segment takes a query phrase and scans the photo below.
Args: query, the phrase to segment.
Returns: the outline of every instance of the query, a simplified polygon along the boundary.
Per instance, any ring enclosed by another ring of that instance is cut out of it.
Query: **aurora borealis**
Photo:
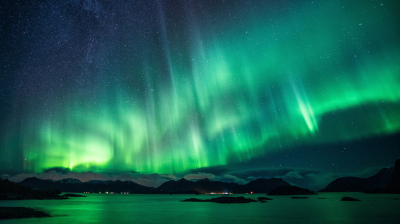
[[[75,172],[128,172],[174,174],[202,168],[240,164],[250,164],[262,158],[279,158],[293,151],[300,153],[306,147],[321,147],[320,151],[330,151],[323,146],[396,135],[400,132],[400,19],[398,13],[400,3],[394,0],[376,1],[236,1],[109,1],[71,0],[61,3],[52,0],[45,3],[10,3],[2,9],[3,23],[0,28],[3,36],[0,94],[2,108],[0,140],[1,169],[4,173],[23,172],[39,173],[55,167],[67,168]],[[381,158],[374,166],[391,165],[396,158]],[[399,155],[398,146],[393,146],[385,155]],[[370,159],[374,157],[370,152],[382,152],[382,148],[369,148]],[[290,163],[300,163],[291,158]]]

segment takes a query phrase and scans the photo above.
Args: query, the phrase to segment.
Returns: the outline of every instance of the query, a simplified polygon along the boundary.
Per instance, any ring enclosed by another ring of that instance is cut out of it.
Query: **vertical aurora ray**
[[[157,14],[154,24],[149,22],[142,29],[152,33],[148,39],[135,36],[137,31],[128,29],[129,17],[124,17],[125,21],[122,25],[124,33],[114,34],[122,37],[117,43],[113,40],[103,40],[109,48],[99,50],[103,56],[95,62],[97,67],[94,73],[101,79],[85,91],[96,93],[94,98],[73,93],[79,86],[72,86],[67,100],[52,108],[50,116],[37,110],[26,114],[30,121],[21,126],[22,131],[12,130],[13,135],[23,134],[22,149],[25,158],[24,169],[37,172],[54,167],[68,167],[75,171],[128,171],[172,173],[198,168],[246,161],[271,152],[300,144],[313,144],[357,139],[364,135],[376,135],[400,132],[400,126],[400,43],[392,38],[398,34],[398,23],[393,11],[399,5],[390,1],[383,7],[372,2],[364,5],[360,10],[351,2],[325,1],[321,3],[307,3],[276,6],[261,2],[255,9],[242,3],[240,9],[232,7],[231,18],[227,19],[224,11],[220,15],[201,11],[195,3],[184,3],[181,9],[187,20],[174,23],[172,9],[158,2],[154,9]],[[131,52],[120,55],[121,47],[138,44],[141,53]],[[46,95],[48,102],[58,101],[52,96]],[[13,147],[12,143],[6,142],[4,147]],[[118,61],[110,65],[103,61]],[[397,29],[387,28],[390,23]],[[366,10],[373,14],[365,15]]]

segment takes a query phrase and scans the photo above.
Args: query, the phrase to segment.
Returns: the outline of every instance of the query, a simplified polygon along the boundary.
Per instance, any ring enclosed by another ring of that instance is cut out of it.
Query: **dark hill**
[[[280,178],[275,178],[267,179],[262,178],[251,181],[244,186],[248,189],[248,191],[255,193],[268,193],[272,190],[280,186],[291,186],[287,182]]]
[[[400,165],[399,160],[395,162],[398,168],[385,168],[381,170],[373,176],[367,178],[351,177],[345,177],[339,178],[333,181],[329,184],[323,189],[318,192],[371,192],[372,191],[378,193],[382,189],[387,189],[391,188],[395,189],[395,187],[388,187],[391,186],[395,186],[398,182],[400,178],[399,173]]]
[[[288,183],[281,179],[276,178],[266,179],[257,179],[248,183],[245,185],[240,185],[236,183],[227,183],[219,181],[212,181],[208,179],[204,179],[196,181],[190,181],[183,178],[177,181],[173,180],[168,181],[159,186],[157,189],[140,185],[131,181],[105,181],[93,180],[86,182],[82,182],[78,180],[69,178],[57,181],[49,180],[44,180],[33,177],[25,179],[21,183],[21,185],[37,190],[46,190],[50,189],[55,190],[59,190],[63,192],[96,192],[114,192],[118,193],[123,192],[128,192],[132,194],[140,194],[157,193],[155,194],[188,193],[248,193],[252,192],[257,193],[268,193],[273,189],[280,186],[290,186]]]
[[[369,190],[365,193],[385,193],[396,194],[400,194],[400,159],[399,159],[395,162],[395,166],[393,169],[392,173],[387,182],[387,185],[383,187],[379,188],[375,188],[371,190]]]
[[[399,159],[395,162],[395,166],[394,168],[391,176],[388,181],[388,186],[387,184],[386,188],[391,189],[389,188],[396,189],[397,189],[398,192],[400,188],[400,159]]]
[[[30,177],[32,178],[27,178],[21,182],[19,183],[24,186],[29,187],[35,190],[41,190],[54,189],[59,190],[63,192],[83,192],[80,186],[82,182],[78,180],[69,178],[65,180],[56,181],[50,180],[45,180],[34,177]]]
[[[333,181],[329,184],[323,189],[318,192],[359,192],[363,190],[363,186],[362,182],[363,182],[365,178],[353,177],[342,177]]]
[[[35,177],[30,177],[32,178],[27,178],[21,182],[21,185],[37,190],[57,189],[63,192],[119,192],[129,192],[133,194],[144,194],[153,192],[155,188],[140,185],[131,181],[119,181],[121,180],[113,181],[91,181],[82,183],[82,182],[76,179],[72,179],[70,178],[57,181],[39,179]]]
[[[157,189],[158,191],[162,191],[168,193],[174,192],[177,191],[193,191],[193,190],[201,193],[205,193],[204,190],[200,189],[196,186],[195,182],[189,181],[183,178],[181,178],[181,179],[177,181],[171,180],[164,183],[160,185]]]
[[[20,185],[22,184],[11,182],[6,179],[0,179],[0,200],[14,200],[35,199],[40,199],[38,200],[47,199],[67,199],[67,197],[65,197],[58,195],[62,192],[55,190],[32,190],[31,188]]]
[[[177,181],[172,180],[164,183],[157,188],[157,190],[160,194],[161,192],[170,193],[176,191],[188,191],[193,190],[202,193],[247,193],[251,192],[258,193],[268,193],[273,189],[279,186],[290,186],[289,184],[281,179],[274,178],[268,179],[258,179],[250,182],[245,185],[241,185],[234,183],[228,183],[217,181],[212,181],[206,178],[195,182],[189,181],[183,178]]]

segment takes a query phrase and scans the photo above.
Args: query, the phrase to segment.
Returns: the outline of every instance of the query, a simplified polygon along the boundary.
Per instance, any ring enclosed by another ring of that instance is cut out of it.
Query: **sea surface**
[[[245,204],[226,204],[190,202],[179,202],[184,199],[193,197],[203,199],[221,196],[219,195],[123,195],[87,194],[87,198],[72,198],[65,200],[40,200],[0,201],[0,206],[20,206],[37,208],[48,213],[54,217],[46,218],[32,218],[5,220],[0,220],[1,223],[82,223],[162,223],[166,224],[173,223],[205,223],[209,224],[216,223],[338,223],[400,223],[400,195],[387,195],[352,193],[321,193],[317,195],[310,195],[308,199],[291,199],[291,196],[267,196],[274,199],[265,203],[256,202]],[[357,202],[339,201],[344,196],[349,196],[362,200]],[[266,194],[230,195],[233,196],[243,196],[255,199]],[[327,199],[317,199],[322,197]]]

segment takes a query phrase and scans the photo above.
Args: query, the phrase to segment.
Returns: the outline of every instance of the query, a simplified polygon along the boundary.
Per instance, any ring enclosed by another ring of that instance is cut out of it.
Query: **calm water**
[[[217,197],[213,195],[120,195],[90,194],[85,198],[73,198],[66,200],[52,200],[0,201],[0,206],[22,206],[38,208],[49,213],[55,217],[47,218],[37,218],[6,220],[0,222],[5,223],[126,223],[216,223],[339,223],[400,223],[400,200],[394,200],[394,198],[400,199],[400,195],[367,195],[360,193],[322,193],[318,195],[309,196],[309,199],[290,199],[290,196],[271,196],[274,200],[263,203],[235,204],[199,203],[191,202],[178,202],[181,200],[192,197],[203,198]],[[363,200],[359,202],[340,202],[342,196],[350,196]],[[243,196],[255,198],[266,194],[255,194]],[[322,200],[317,197],[323,197],[328,198]]]

